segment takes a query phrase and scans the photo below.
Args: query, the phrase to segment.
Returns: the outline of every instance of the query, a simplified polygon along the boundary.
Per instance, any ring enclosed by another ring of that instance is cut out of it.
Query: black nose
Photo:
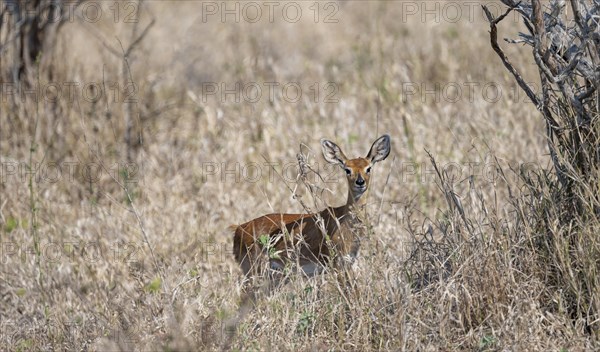
[[[361,177],[359,176],[356,181],[356,184],[359,186],[363,186],[365,184],[365,180]]]

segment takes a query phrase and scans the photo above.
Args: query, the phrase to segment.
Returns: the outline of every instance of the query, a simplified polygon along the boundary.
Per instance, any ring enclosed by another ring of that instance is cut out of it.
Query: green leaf
[[[155,293],[159,291],[161,287],[162,282],[160,277],[156,277],[155,279],[146,286],[146,291],[150,292],[151,293]]]
[[[10,217],[8,217],[4,226],[4,229],[6,233],[10,233],[11,232],[19,226],[19,222],[16,218]]]
[[[490,348],[496,344],[496,339],[495,337],[490,335],[487,335],[481,338],[479,345],[480,349],[486,349]]]
[[[264,235],[259,236],[259,243],[263,246],[267,246],[269,243],[269,236],[266,234],[262,234]]]

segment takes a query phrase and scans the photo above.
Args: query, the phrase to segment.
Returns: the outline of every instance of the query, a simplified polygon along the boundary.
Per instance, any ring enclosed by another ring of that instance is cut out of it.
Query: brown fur
[[[324,158],[329,162],[338,164],[347,171],[348,195],[346,204],[337,208],[329,207],[315,214],[284,214],[278,213],[265,215],[237,226],[229,227],[234,231],[233,248],[235,259],[240,264],[245,275],[258,274],[264,267],[260,262],[261,258],[268,260],[271,268],[281,269],[287,264],[296,260],[308,275],[314,274],[333,260],[336,265],[351,264],[358,253],[361,238],[366,230],[362,220],[370,176],[370,169],[373,164],[386,158],[389,153],[389,136],[384,135],[375,142],[366,158],[347,159],[337,145],[329,141],[322,141]],[[261,236],[267,236],[270,248],[266,249],[261,240]]]

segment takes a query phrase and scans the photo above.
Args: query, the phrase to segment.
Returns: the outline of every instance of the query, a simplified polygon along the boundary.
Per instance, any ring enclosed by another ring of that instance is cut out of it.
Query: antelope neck
[[[344,207],[344,213],[353,212],[357,215],[360,215],[366,211],[366,201],[367,197],[368,189],[362,194],[355,198],[351,188],[349,186],[348,193],[347,201]]]

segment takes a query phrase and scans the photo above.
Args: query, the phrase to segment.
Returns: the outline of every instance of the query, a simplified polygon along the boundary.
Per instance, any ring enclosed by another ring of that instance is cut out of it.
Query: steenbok
[[[348,183],[348,195],[346,203],[339,207],[329,207],[317,213],[307,214],[288,214],[278,213],[265,215],[240,225],[234,225],[229,228],[235,231],[233,238],[233,250],[235,258],[247,277],[263,272],[267,260],[270,269],[280,272],[288,265],[297,263],[308,276],[321,272],[329,262],[339,269],[353,263],[358,253],[361,239],[364,235],[366,228],[361,218],[365,217],[366,194],[368,190],[372,167],[378,162],[386,159],[390,152],[390,136],[384,135],[374,142],[365,158],[348,159],[336,144],[328,140],[321,140],[323,156],[327,162],[338,165],[345,171]]]

